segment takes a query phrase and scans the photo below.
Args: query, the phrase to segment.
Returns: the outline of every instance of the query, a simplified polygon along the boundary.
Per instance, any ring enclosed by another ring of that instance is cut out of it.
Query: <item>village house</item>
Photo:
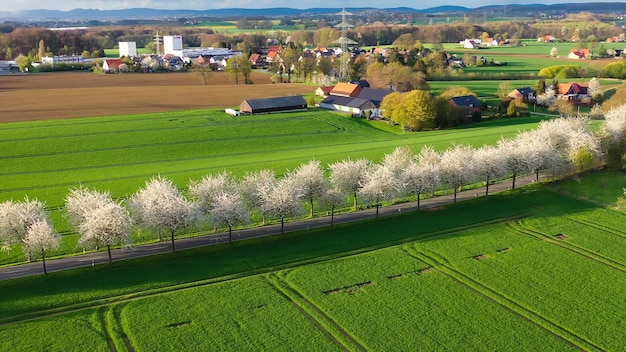
[[[520,88],[517,88],[511,91],[507,96],[515,100],[520,100],[524,102],[531,102],[535,100],[535,92],[532,88],[528,87],[524,87]]]
[[[568,55],[569,60],[570,59],[591,59],[590,49],[571,49]]]
[[[589,98],[588,89],[588,83],[569,82],[571,83],[558,83],[558,93],[557,98],[559,99],[566,100],[583,101]]]
[[[481,111],[482,103],[473,95],[467,95],[465,96],[457,96],[450,98],[449,102],[455,107],[461,109],[467,110],[467,117],[471,117],[473,113]]]
[[[124,63],[121,59],[104,59],[103,61],[102,68],[105,73],[113,73],[120,72],[120,67],[125,64]]]

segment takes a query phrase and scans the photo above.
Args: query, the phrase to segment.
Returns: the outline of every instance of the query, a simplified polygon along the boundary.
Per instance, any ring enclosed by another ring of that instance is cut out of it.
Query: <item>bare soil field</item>
[[[261,72],[253,72],[251,78],[254,84],[248,85],[236,85],[226,72],[211,72],[208,79],[209,85],[204,85],[203,79],[192,73],[124,74],[100,75],[89,72],[65,72],[61,73],[50,73],[0,76],[0,122],[10,122],[49,119],[86,117],[185,110],[230,107],[238,106],[244,99],[284,96],[294,94],[313,93],[316,87],[299,84],[272,84],[269,75]]]

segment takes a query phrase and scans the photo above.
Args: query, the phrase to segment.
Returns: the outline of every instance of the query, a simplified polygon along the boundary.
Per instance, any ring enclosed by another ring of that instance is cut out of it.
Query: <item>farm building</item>
[[[349,112],[353,114],[360,115],[368,111],[372,111],[372,116],[379,116],[380,112],[380,105],[385,96],[393,92],[391,90],[381,89],[376,89],[367,87],[361,88],[358,84],[344,83],[339,83],[330,93],[330,95],[320,103],[319,108]]]
[[[378,109],[383,99],[393,91],[385,89],[366,88],[363,88],[358,96],[358,98],[370,100]]]
[[[319,96],[326,97],[329,95],[331,94],[329,93],[333,90],[334,86],[321,86],[316,89],[315,94]]]
[[[588,93],[588,89],[589,85],[586,83],[571,82],[569,83],[558,83],[558,93],[557,98],[564,100],[582,100],[589,97]]]
[[[526,102],[535,100],[535,93],[533,89],[529,87],[523,87],[521,88],[517,88],[511,91],[508,95],[508,97],[515,99],[519,99]]]
[[[120,42],[118,43],[119,49],[119,56],[122,57],[136,57],[137,55],[137,51],[136,42]]]
[[[258,99],[248,99],[243,101],[239,106],[242,113],[256,114],[271,113],[294,111],[307,111],[307,103],[302,96],[288,96],[286,97],[282,97]]]
[[[450,98],[450,103],[455,107],[468,110],[468,117],[474,112],[478,112],[481,110],[482,104],[475,96],[471,95],[464,96],[458,96]]]
[[[351,113],[355,115],[360,115],[366,111],[371,110],[377,107],[369,100],[365,99],[348,97],[338,96],[331,95],[320,103],[320,108],[334,110],[342,111]]]
[[[568,55],[569,60],[570,59],[587,59],[591,58],[591,53],[589,49],[571,49]]]
[[[357,84],[340,82],[336,84],[332,90],[331,89],[330,95],[348,97],[357,97],[363,88]]]
[[[102,68],[104,72],[108,73],[112,73],[120,71],[120,66],[125,64],[124,63],[121,59],[106,59],[104,60],[103,61]]]

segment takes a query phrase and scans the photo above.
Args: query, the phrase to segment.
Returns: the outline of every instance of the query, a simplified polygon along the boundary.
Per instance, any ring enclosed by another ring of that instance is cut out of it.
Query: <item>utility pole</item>
[[[156,54],[158,55],[162,54],[160,52],[160,46],[162,43],[162,36],[160,36],[158,30],[155,36],[154,35],[154,39],[156,46]]]
[[[336,15],[342,15],[342,22],[334,26],[339,29],[341,34],[340,38],[332,42],[335,44],[339,44],[342,52],[342,55],[340,59],[340,65],[339,78],[341,82],[347,82],[348,78],[349,65],[351,58],[351,53],[349,52],[348,45],[355,45],[359,43],[347,38],[347,32],[349,28],[353,28],[354,26],[346,22],[346,15],[353,15],[347,11],[346,13],[345,8],[341,12]]]

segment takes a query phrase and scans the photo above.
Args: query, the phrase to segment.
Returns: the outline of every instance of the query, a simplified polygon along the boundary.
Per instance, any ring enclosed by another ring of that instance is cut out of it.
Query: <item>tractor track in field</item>
[[[519,215],[514,218],[501,218],[489,220],[455,228],[432,232],[427,236],[417,236],[383,243],[342,253],[292,262],[267,268],[262,268],[240,273],[201,280],[187,283],[183,283],[146,290],[118,295],[41,310],[0,318],[0,326],[9,324],[25,322],[67,314],[86,310],[112,306],[118,304],[131,302],[146,298],[225,282],[277,272],[283,270],[316,263],[321,263],[374,251],[392,246],[444,237],[456,232],[493,224],[507,222],[512,220],[519,219]]]
[[[590,221],[591,220],[586,220],[578,219],[571,217],[567,217],[567,219],[583,225],[587,226],[606,232],[622,238],[626,238],[626,232],[622,231]]]
[[[264,277],[273,287],[278,293],[286,299],[333,342],[344,351],[367,351],[367,349],[363,346],[350,334],[335,321],[312,302],[304,296],[288,282],[274,273]]]
[[[582,337],[581,337],[538,313],[522,305],[514,300],[486,285],[478,281],[458,270],[422,252],[417,251],[414,247],[408,248],[403,246],[402,250],[410,256],[430,266],[470,290],[483,297],[507,311],[517,316],[558,338],[570,345],[582,351],[596,350],[601,351],[605,351],[605,349]]]
[[[511,229],[517,233],[558,246],[562,248],[606,266],[610,268],[626,274],[626,265],[611,258],[564,240],[554,238],[554,236],[547,235],[537,231],[526,228],[519,222],[514,223],[512,222],[507,224]]]

